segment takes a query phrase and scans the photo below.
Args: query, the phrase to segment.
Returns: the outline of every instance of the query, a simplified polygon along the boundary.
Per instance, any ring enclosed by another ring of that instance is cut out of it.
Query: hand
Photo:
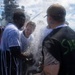
[[[26,63],[29,65],[33,65],[35,62],[34,58],[30,57],[26,58]]]
[[[25,52],[22,54],[26,57],[25,60],[26,64],[31,65],[33,65],[35,61],[33,57],[33,54],[31,53]]]
[[[31,53],[25,52],[21,53],[27,58],[33,58],[33,54]]]

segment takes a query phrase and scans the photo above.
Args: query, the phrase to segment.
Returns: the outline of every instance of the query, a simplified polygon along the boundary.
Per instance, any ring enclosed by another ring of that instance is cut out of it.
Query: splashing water
[[[34,64],[30,66],[28,64],[28,73],[31,72],[35,73],[40,72],[41,69],[40,66],[42,63],[42,56],[41,52],[42,48],[42,44],[43,38],[42,40],[40,39],[44,37],[39,35],[42,35],[40,31],[41,31],[42,25],[40,27],[40,23],[39,26],[37,26],[33,34],[34,34],[34,39],[31,43],[31,45],[32,46],[28,47],[27,51],[28,53],[32,53],[33,54],[33,58],[35,61],[35,63]]]

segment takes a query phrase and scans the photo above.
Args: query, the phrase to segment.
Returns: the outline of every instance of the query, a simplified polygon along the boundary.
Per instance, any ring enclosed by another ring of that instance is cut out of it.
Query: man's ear
[[[49,16],[49,18],[48,16],[49,20],[53,20],[52,17]]]
[[[52,17],[48,17],[48,19],[50,23],[50,25],[54,24],[55,22]]]

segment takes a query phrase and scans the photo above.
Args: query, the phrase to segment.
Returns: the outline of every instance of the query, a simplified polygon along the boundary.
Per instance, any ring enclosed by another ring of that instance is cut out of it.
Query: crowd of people
[[[66,11],[64,7],[62,5],[58,4],[53,4],[49,6],[47,10],[47,14],[46,16],[48,25],[44,28],[46,29],[42,29],[39,34],[35,34],[40,36],[40,38],[38,38],[34,41],[38,41],[36,40],[39,39],[39,43],[34,42],[34,44],[36,44],[37,47],[38,45],[38,51],[36,52],[40,53],[41,53],[41,61],[39,64],[39,59],[36,63],[36,58],[34,56],[33,52],[32,52],[28,50],[34,49],[35,52],[35,46],[36,45],[32,45],[33,43],[32,43],[35,38],[33,34],[34,31],[35,33],[36,24],[35,22],[29,21],[26,23],[26,18],[24,13],[25,12],[21,11],[22,10],[14,12],[12,19],[13,17],[13,22],[9,23],[6,26],[2,34],[1,42],[0,57],[0,75],[75,75],[75,71],[74,73],[75,67],[75,32],[67,25],[66,20]],[[40,52],[39,52],[39,48],[40,48]],[[33,48],[30,47],[32,46]]]

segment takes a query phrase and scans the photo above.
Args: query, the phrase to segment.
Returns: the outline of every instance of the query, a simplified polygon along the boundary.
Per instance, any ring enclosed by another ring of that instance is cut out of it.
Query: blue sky
[[[46,15],[46,11],[49,6],[54,3],[59,3],[64,6],[67,12],[66,19],[69,23],[69,26],[74,29],[75,29],[75,0],[16,0],[19,5],[21,6],[25,6],[25,12],[27,12],[27,13],[31,18],[31,19],[35,17],[37,15],[39,16],[34,19],[33,20],[33,21],[37,21],[36,22],[40,20],[44,22],[45,22],[46,25],[46,18],[43,17]],[[1,7],[0,8],[0,15],[3,9],[1,9]],[[1,6],[1,3],[2,5],[1,1],[3,0],[0,0],[0,6]],[[37,14],[41,13],[40,14],[40,15]]]

